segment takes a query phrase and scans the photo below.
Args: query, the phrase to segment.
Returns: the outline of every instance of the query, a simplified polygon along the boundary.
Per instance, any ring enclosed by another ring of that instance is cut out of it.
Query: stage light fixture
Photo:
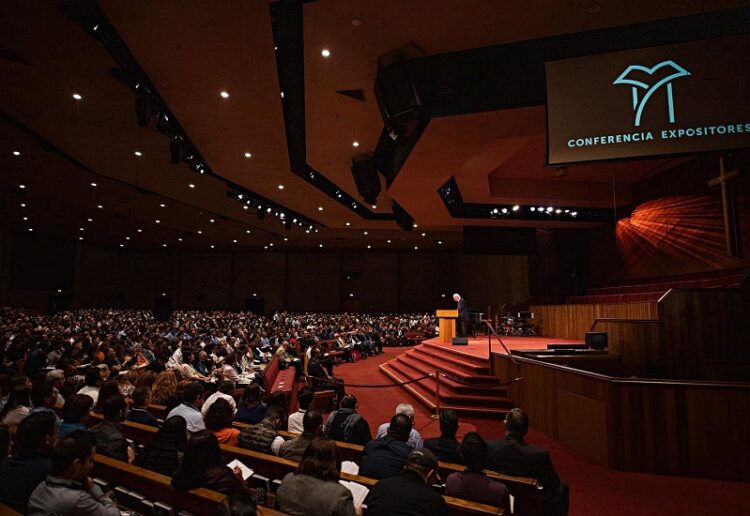
[[[536,208],[535,207],[532,207],[531,206],[530,211],[535,212],[536,210]]]
[[[512,211],[519,211],[520,207],[519,205],[514,205],[512,209]]]

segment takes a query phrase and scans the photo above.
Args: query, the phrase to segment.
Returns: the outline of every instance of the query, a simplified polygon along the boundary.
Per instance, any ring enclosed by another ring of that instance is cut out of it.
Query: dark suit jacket
[[[459,319],[464,320],[467,324],[469,321],[469,311],[466,302],[465,298],[460,298],[457,307]]]
[[[553,499],[560,484],[560,480],[552,464],[548,451],[542,448],[525,443],[521,437],[510,433],[504,440],[497,440],[488,442],[488,456],[485,468],[504,474],[536,478],[542,484],[544,498]]]

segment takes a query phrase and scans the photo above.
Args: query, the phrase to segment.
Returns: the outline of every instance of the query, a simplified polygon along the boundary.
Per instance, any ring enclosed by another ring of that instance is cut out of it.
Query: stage
[[[547,349],[547,344],[582,344],[584,341],[578,340],[534,336],[528,337],[519,337],[505,336],[501,337],[502,341],[509,350]],[[472,357],[488,359],[488,336],[482,336],[480,337],[470,337],[468,345],[462,346],[458,346],[447,343],[441,343],[439,337],[426,340],[422,343],[427,344],[443,346],[450,349],[455,352],[463,353]],[[492,352],[498,353],[507,354],[497,337],[492,336],[491,345]]]

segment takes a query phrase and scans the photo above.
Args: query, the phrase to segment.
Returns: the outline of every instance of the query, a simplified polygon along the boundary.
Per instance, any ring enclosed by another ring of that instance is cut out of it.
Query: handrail
[[[492,325],[490,320],[483,320],[488,328],[488,354],[489,368],[492,373],[492,356],[491,343],[492,335],[494,335],[503,347],[513,363],[517,364],[514,358]]]
[[[656,385],[691,387],[732,388],[750,389],[750,382],[726,382],[691,380],[661,379],[629,378],[623,378],[610,376],[573,367],[522,356],[516,356],[516,365],[520,362],[543,366],[562,371],[571,372],[585,376],[606,381],[613,384]],[[498,356],[504,356],[499,353],[493,353]]]

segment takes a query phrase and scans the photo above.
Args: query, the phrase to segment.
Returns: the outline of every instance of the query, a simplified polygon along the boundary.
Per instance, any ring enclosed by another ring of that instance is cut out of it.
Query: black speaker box
[[[351,171],[359,194],[367,204],[375,204],[378,196],[381,191],[381,185],[377,170],[372,159],[368,157],[363,159],[354,158],[352,161]]]
[[[468,337],[454,337],[452,340],[452,345],[468,345]]]

